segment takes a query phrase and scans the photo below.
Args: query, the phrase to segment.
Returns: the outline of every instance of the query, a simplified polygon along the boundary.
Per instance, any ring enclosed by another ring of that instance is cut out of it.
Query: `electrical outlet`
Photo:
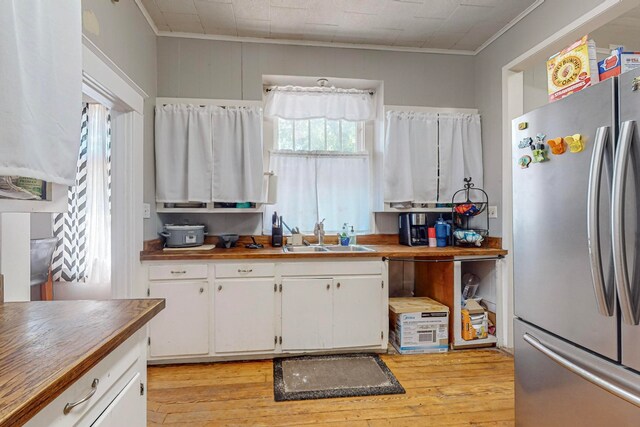
[[[149,219],[151,215],[150,203],[143,203],[143,218],[145,219]]]
[[[489,209],[488,214],[489,218],[496,219],[498,218],[498,211],[497,206],[489,206]]]

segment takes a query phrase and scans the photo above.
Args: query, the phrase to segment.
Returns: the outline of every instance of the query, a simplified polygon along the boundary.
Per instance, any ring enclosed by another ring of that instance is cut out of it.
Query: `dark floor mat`
[[[377,395],[388,394],[403,394],[405,391],[393,374],[377,354],[347,354],[343,355],[305,356],[286,358],[277,358],[273,360],[274,374],[274,397],[276,401],[302,400],[341,397]]]

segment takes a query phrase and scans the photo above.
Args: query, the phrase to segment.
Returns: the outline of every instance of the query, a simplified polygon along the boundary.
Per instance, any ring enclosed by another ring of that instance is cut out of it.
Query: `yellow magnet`
[[[518,129],[520,130],[524,130],[528,128],[528,122],[520,122],[518,125]]]
[[[567,144],[569,147],[570,152],[575,153],[576,153],[580,152],[584,150],[584,142],[582,139],[582,135],[580,134],[573,134],[575,135],[565,137],[564,140]]]

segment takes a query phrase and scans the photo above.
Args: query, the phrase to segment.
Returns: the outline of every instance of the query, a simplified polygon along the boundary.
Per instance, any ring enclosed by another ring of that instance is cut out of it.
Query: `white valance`
[[[483,174],[481,128],[481,123],[479,114],[453,113],[428,113],[388,111],[387,116],[384,161],[385,184],[384,201],[390,203],[402,202],[425,203],[450,203],[453,193],[464,186],[464,177],[471,177],[477,188],[483,188]]]
[[[176,104],[156,107],[155,137],[156,157],[156,201],[161,202],[250,202],[259,203],[263,202],[262,110],[258,107],[225,107]]]
[[[70,186],[74,184],[80,139],[80,117],[78,112],[82,104],[81,15],[81,0],[53,1],[29,0],[3,0],[0,16],[0,108],[0,175],[15,175],[35,178]]]
[[[373,95],[367,91],[355,89],[343,89],[319,87],[305,87],[285,86],[271,88],[266,96],[265,115],[271,117],[278,117],[284,119],[307,119],[324,118],[334,120],[362,121],[373,120],[375,116],[375,105]]]

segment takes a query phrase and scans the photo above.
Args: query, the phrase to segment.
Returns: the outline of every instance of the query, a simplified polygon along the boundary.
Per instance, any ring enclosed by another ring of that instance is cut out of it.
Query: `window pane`
[[[348,152],[357,152],[357,143],[356,145],[357,137],[357,123],[348,121],[342,121],[342,135],[343,151]]]
[[[293,149],[293,122],[289,120],[278,119],[278,148],[282,150],[289,150]]]
[[[325,151],[325,119],[311,119],[310,122],[310,149],[314,151]]]
[[[309,150],[309,120],[297,120],[295,123],[295,144],[294,148],[296,151],[305,150]]]
[[[327,151],[341,151],[341,146],[339,125],[339,121],[335,120],[326,120],[326,133]]]

